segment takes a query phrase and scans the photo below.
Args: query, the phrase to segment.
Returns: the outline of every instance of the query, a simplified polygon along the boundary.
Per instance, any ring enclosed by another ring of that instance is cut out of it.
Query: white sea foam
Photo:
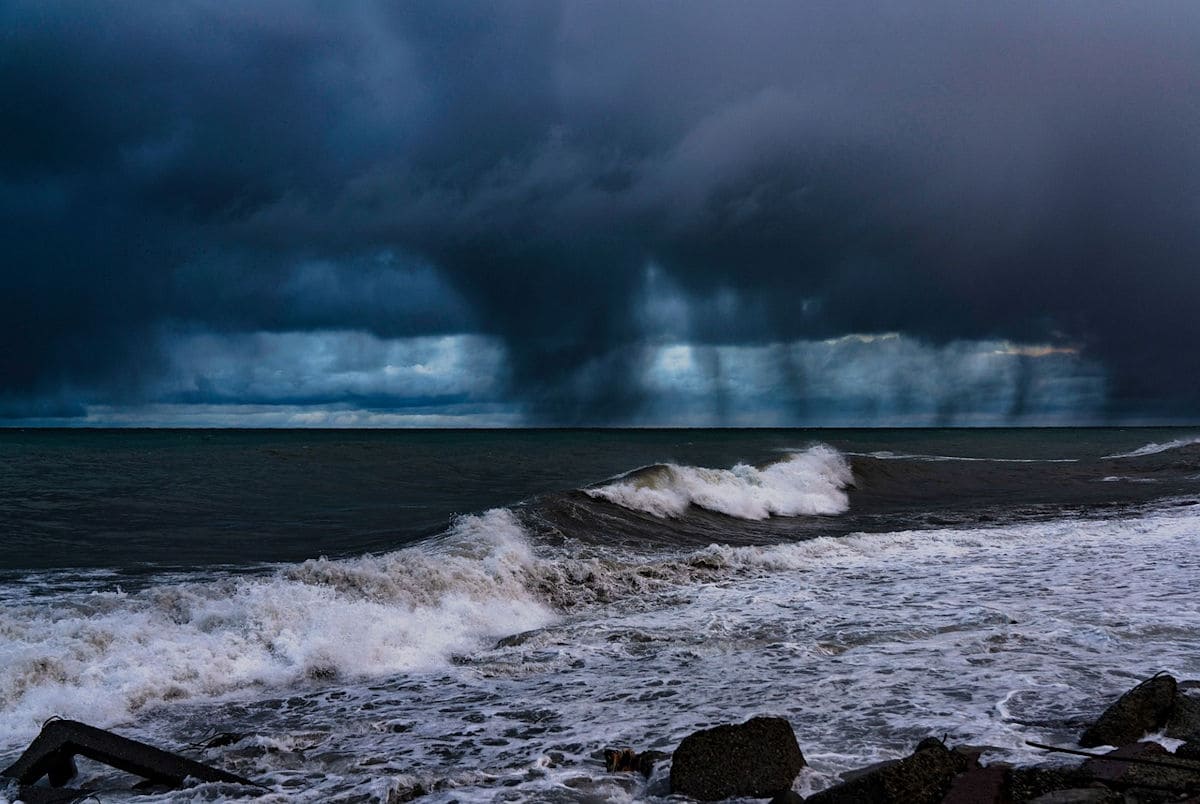
[[[103,725],[119,722],[145,706],[167,701],[211,697],[253,687],[278,687],[313,678],[365,676],[442,667],[453,653],[474,648],[487,639],[548,624],[556,615],[530,592],[524,582],[531,557],[529,543],[511,511],[495,509],[479,516],[462,517],[439,544],[346,561],[312,560],[265,577],[232,577],[219,582],[169,584],[134,594],[111,591],[34,604],[29,602],[0,607],[0,732],[13,739],[31,735],[45,718],[57,714]]]
[[[352,792],[380,798],[379,785],[402,791],[416,772],[435,802],[495,800],[499,792],[515,800],[666,800],[665,764],[648,783],[635,775],[605,775],[594,758],[603,745],[631,745],[670,752],[692,730],[765,712],[789,718],[810,764],[796,782],[802,794],[828,786],[845,770],[907,753],[922,736],[946,734],[951,742],[996,746],[986,760],[1046,761],[1023,741],[1066,743],[1116,695],[1161,668],[1187,679],[1199,673],[1194,598],[1196,512],[1185,508],[1110,519],[1066,518],[988,528],[861,534],[770,546],[721,546],[656,555],[608,549],[603,560],[584,561],[575,553],[545,556],[529,565],[534,574],[557,570],[572,576],[575,586],[618,584],[628,574],[655,580],[638,595],[599,601],[528,635],[463,656],[457,665],[375,686],[341,687],[333,694],[308,695],[305,729],[320,723],[326,731],[304,740],[304,756],[262,753],[259,775],[286,780],[289,762],[301,762],[324,786],[293,799],[317,801]]]
[[[899,453],[884,450],[866,453],[856,452],[847,453],[853,456],[869,457],[882,460],[903,460],[937,462],[972,462],[1005,463],[1076,463],[1079,459],[1069,458],[1039,458],[1035,459],[958,456],[949,456],[912,453]]]
[[[826,515],[844,513],[849,506],[845,487],[853,481],[850,466],[841,454],[828,446],[817,445],[761,468],[739,463],[729,470],[667,464],[643,470],[609,484],[585,490],[588,495],[664,518],[682,516],[691,505],[741,519],[758,520],[773,516]]]
[[[1152,442],[1130,452],[1114,454],[1103,456],[1108,459],[1131,458],[1147,456],[1181,448],[1200,444],[1200,435],[1188,438],[1176,439],[1162,444]]]
[[[986,759],[1044,760],[1024,744],[1026,738],[1065,744],[1116,695],[1161,668],[1187,679],[1200,675],[1194,587],[1200,561],[1194,549],[1198,510],[1171,507],[1121,517],[1024,522],[992,527],[857,534],[784,544],[644,552],[604,545],[532,546],[513,514],[502,510],[463,519],[438,545],[352,561],[309,561],[265,578],[197,586],[175,584],[137,595],[99,594],[45,606],[0,608],[0,645],[26,645],[61,663],[31,676],[23,694],[0,704],[0,744],[13,756],[43,713],[82,717],[95,710],[114,724],[139,704],[166,700],[157,677],[189,692],[159,721],[144,713],[136,722],[168,745],[186,743],[212,726],[256,732],[235,746],[204,757],[276,787],[277,801],[323,801],[346,795],[377,801],[421,783],[431,802],[546,799],[655,800],[666,794],[662,767],[648,785],[635,775],[604,775],[594,753],[609,744],[671,751],[693,729],[767,713],[790,718],[810,765],[796,782],[802,793],[826,787],[848,768],[902,755],[927,734],[999,748]],[[41,646],[14,630],[24,616],[58,629]],[[303,676],[329,668],[341,676],[312,685]],[[11,652],[0,655],[0,680],[12,683]],[[211,705],[241,683],[237,707]],[[240,670],[206,638],[247,660]],[[492,637],[520,631],[522,638],[496,644]],[[258,644],[267,638],[283,645],[275,654]],[[571,610],[556,615],[544,600]],[[255,690],[278,682],[283,690]]]
[[[993,527],[860,534],[769,546],[712,546],[655,563],[663,575],[692,568],[685,595],[648,595],[557,624],[520,646],[485,653],[479,667],[504,668],[526,700],[537,701],[541,722],[564,725],[563,745],[644,744],[667,751],[693,729],[769,712],[790,718],[811,765],[797,782],[803,794],[830,785],[844,770],[903,755],[923,736],[948,735],[951,742],[997,746],[987,760],[1047,761],[1024,740],[1070,743],[1083,722],[1140,679],[1164,668],[1185,679],[1200,673],[1194,603],[1196,510],[1184,508],[1109,519],[1061,519]],[[589,759],[582,750],[576,764],[554,778],[581,773]],[[631,798],[653,799],[651,790],[639,790]]]

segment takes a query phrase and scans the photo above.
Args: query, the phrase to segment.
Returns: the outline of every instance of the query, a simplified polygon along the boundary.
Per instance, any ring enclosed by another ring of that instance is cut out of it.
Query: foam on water
[[[0,732],[5,742],[27,739],[47,717],[56,714],[104,725],[120,722],[147,706],[169,701],[217,697],[241,690],[280,687],[310,679],[377,675],[444,666],[453,653],[477,647],[481,640],[550,623],[556,615],[524,585],[526,566],[532,559],[523,532],[510,511],[494,510],[482,515],[461,517],[439,544],[346,561],[312,560],[265,577],[230,577],[218,582],[172,583],[129,595],[119,590],[10,603],[0,608]]]
[[[1104,456],[1109,459],[1132,458],[1147,456],[1190,446],[1200,445],[1200,436],[1177,439],[1162,444],[1152,442],[1132,451]]]
[[[761,468],[739,463],[728,470],[669,464],[644,469],[609,484],[584,490],[589,496],[664,518],[681,516],[692,506],[746,520],[758,520],[773,516],[826,515],[844,513],[849,506],[845,487],[852,482],[851,470],[843,455],[828,446],[817,445]]]
[[[558,729],[529,739],[530,757],[566,751],[565,768],[528,782],[529,794],[547,795],[583,771],[600,778],[590,753],[608,744],[670,750],[691,730],[764,712],[788,716],[812,767],[798,780],[802,793],[826,787],[844,770],[907,753],[922,736],[947,735],[951,742],[997,746],[989,758],[1043,763],[1049,758],[1025,745],[1027,739],[1066,744],[1119,693],[1160,669],[1188,679],[1200,676],[1194,582],[1200,571],[1195,545],[1198,519],[1193,508],[1114,519],[1065,519],[992,528],[866,534],[763,547],[716,546],[652,562],[664,574],[693,567],[687,587],[662,589],[633,608],[624,602],[563,621],[520,642],[476,654],[473,666],[495,698],[475,704],[488,719],[507,709],[511,700],[536,701],[538,724]],[[632,793],[634,799],[666,793],[653,783]],[[433,732],[450,733],[460,726],[441,722]]]
[[[1042,463],[1077,463],[1079,459],[1071,458],[1006,458],[986,457],[952,456],[906,453],[899,453],[886,451],[856,452],[847,453],[853,456],[869,457],[882,460],[924,461],[935,462],[968,462],[1033,464]]]
[[[801,793],[826,787],[844,770],[906,753],[925,735],[998,747],[987,759],[1046,760],[1023,744],[1026,739],[1065,744],[1117,694],[1160,669],[1188,679],[1200,676],[1200,636],[1194,590],[1199,571],[1196,507],[1171,507],[1112,518],[1068,518],[1000,526],[850,535],[783,544],[648,552],[595,544],[534,545],[508,510],[463,519],[437,545],[348,561],[312,561],[260,578],[201,585],[175,584],[135,595],[108,593],[4,608],[0,628],[5,660],[29,650],[20,691],[14,661],[2,661],[1,753],[13,754],[41,716],[52,712],[86,719],[91,707],[111,724],[137,712],[134,735],[178,747],[218,729],[246,732],[245,738],[202,757],[272,785],[277,801],[329,801],[343,794],[381,801],[421,784],[431,800],[644,800],[666,795],[664,766],[651,779],[603,773],[599,751],[610,745],[669,751],[693,729],[769,712],[789,718],[811,766],[797,780]],[[25,620],[55,629],[40,642]]]

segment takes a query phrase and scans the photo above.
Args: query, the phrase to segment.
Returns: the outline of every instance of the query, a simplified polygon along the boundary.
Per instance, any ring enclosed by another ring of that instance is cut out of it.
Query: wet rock
[[[664,752],[656,751],[643,751],[638,758],[638,771],[644,776],[648,778],[652,775],[654,768],[663,761],[669,759],[670,755]]]
[[[1034,801],[1050,793],[1093,787],[1095,781],[1090,775],[1078,768],[1013,768],[1009,775],[1009,792],[1013,801]]]
[[[1158,799],[1167,800],[1160,794],[1165,791],[1175,790],[1181,792],[1188,791],[1200,782],[1200,762],[1169,754],[1161,745],[1150,741],[1121,747],[1105,754],[1105,758],[1090,759],[1084,763],[1082,770],[1098,781],[1112,783],[1124,789],[1145,787],[1159,791]],[[1161,760],[1171,765],[1136,763],[1119,761],[1127,758]]]
[[[1193,739],[1175,749],[1174,756],[1186,759],[1200,760],[1200,739]]]
[[[1172,710],[1165,727],[1165,733],[1168,738],[1185,740],[1200,739],[1200,698],[1182,691],[1175,694]]]
[[[610,749],[604,751],[606,770],[611,773],[620,772],[638,772],[647,778],[651,775],[656,764],[669,755],[662,752],[654,751],[636,752],[631,749]]]
[[[789,790],[772,798],[769,804],[804,804],[805,799],[798,793],[793,790]]]
[[[1160,728],[1165,725],[1173,710],[1177,691],[1177,682],[1171,675],[1161,674],[1148,679],[1124,694],[1103,713],[1098,720],[1080,736],[1079,745],[1086,747],[1106,745],[1120,746],[1135,742],[1147,732]]]
[[[245,733],[231,732],[220,732],[198,744],[201,747],[208,749],[229,746],[237,743],[249,736]]]
[[[1000,765],[971,768],[955,777],[948,792],[942,800],[941,804],[1004,804],[1009,800],[1007,791],[1008,785],[1008,767]]]
[[[494,648],[502,648],[515,647],[523,645],[529,641],[535,636],[542,632],[540,629],[533,629],[503,637],[495,643]]]
[[[420,783],[409,786],[405,786],[399,789],[394,789],[388,792],[386,800],[387,804],[404,804],[422,797],[428,795],[429,791]]]
[[[967,770],[973,763],[967,756],[949,749],[940,741],[927,738],[910,757],[877,765],[843,783],[817,793],[807,799],[808,804],[938,804],[949,791],[956,775]]]
[[[746,797],[767,798],[786,793],[800,770],[806,763],[790,725],[785,719],[777,717],[755,717],[740,725],[724,725],[695,732],[684,739],[673,754],[670,776],[670,791],[709,801],[741,796]]]
[[[49,788],[29,786],[20,786],[19,791],[19,801],[25,804],[69,804],[86,799],[89,795],[87,790],[68,788]]]
[[[1027,804],[1119,804],[1125,801],[1124,795],[1103,786],[1097,785],[1091,787],[1066,789],[1049,792],[1029,800]]]

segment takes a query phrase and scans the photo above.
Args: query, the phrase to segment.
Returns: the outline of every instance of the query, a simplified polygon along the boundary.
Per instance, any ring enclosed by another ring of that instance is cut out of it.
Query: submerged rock
[[[810,804],[938,804],[948,793],[956,775],[969,769],[975,762],[970,756],[949,749],[942,742],[935,739],[928,739],[921,742],[914,753],[905,758],[880,764],[854,776],[845,782],[817,793],[807,799]]]
[[[1148,679],[1124,694],[1103,713],[1098,720],[1080,736],[1079,745],[1086,747],[1106,745],[1120,746],[1138,741],[1144,734],[1164,726],[1173,712],[1177,690],[1176,678],[1166,674],[1160,674]]]
[[[786,719],[776,717],[755,717],[740,725],[724,725],[695,732],[684,739],[673,754],[669,790],[699,799],[711,801],[734,797],[768,798],[787,793],[800,770],[806,763],[792,728]]]

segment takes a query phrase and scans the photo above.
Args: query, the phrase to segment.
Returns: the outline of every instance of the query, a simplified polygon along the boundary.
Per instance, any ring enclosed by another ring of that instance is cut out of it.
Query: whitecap
[[[584,490],[589,496],[664,518],[680,517],[692,506],[746,520],[760,520],[772,516],[829,515],[844,513],[850,507],[845,488],[853,481],[850,466],[842,454],[827,445],[817,445],[761,468],[739,463],[729,470],[666,464],[636,472],[609,484]]]

